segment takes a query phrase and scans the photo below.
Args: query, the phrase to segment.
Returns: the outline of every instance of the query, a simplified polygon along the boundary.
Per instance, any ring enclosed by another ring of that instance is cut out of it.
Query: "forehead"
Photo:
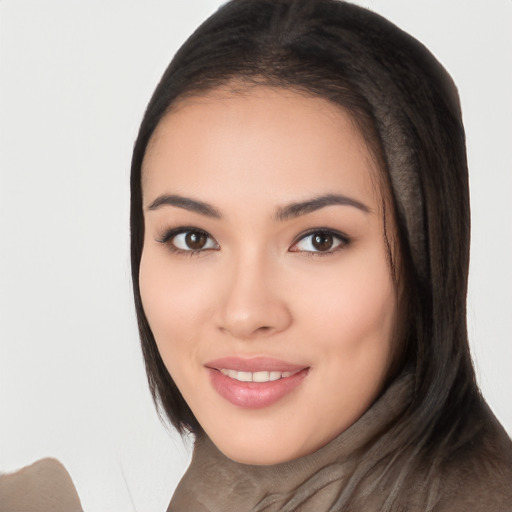
[[[308,194],[332,192],[332,187],[343,193],[357,195],[375,193],[374,178],[378,172],[364,140],[351,117],[344,109],[326,100],[292,90],[260,86],[240,91],[218,89],[201,96],[187,98],[178,102],[162,120],[153,134],[145,155],[142,180],[144,200],[163,192],[208,194],[245,196],[249,199],[258,196],[290,195],[292,199]]]

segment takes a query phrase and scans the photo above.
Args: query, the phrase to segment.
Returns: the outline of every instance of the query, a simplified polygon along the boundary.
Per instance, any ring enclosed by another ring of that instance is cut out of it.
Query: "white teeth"
[[[238,372],[236,379],[243,382],[252,382],[253,380],[253,376],[251,372]]]
[[[278,380],[282,378],[289,377],[298,372],[263,371],[253,372],[245,372],[222,368],[224,369],[220,369],[221,373],[233,379],[237,380],[241,382],[256,382],[261,383]]]
[[[257,372],[252,373],[252,381],[255,382],[267,382],[270,380],[268,371],[261,371]]]
[[[226,369],[222,369],[219,371],[225,375],[229,376],[231,378],[236,379],[238,375],[238,373],[236,370]]]

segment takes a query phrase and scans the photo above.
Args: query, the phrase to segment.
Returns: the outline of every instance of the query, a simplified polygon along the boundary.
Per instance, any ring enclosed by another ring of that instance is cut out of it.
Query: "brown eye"
[[[313,234],[311,244],[312,242],[313,247],[319,251],[326,251],[332,248],[334,242],[332,234],[327,233],[317,233]]]
[[[185,236],[185,243],[188,248],[192,250],[199,250],[204,248],[209,238],[204,233],[200,232],[188,232]]]
[[[180,228],[182,229],[173,230],[166,235],[160,242],[167,244],[172,249],[182,252],[188,252],[190,253],[204,251],[213,249],[218,251],[219,247],[216,241],[206,232],[199,230]]]
[[[309,234],[305,235],[295,243],[293,245],[289,250],[293,252],[327,253],[331,253],[349,244],[350,241],[348,237],[340,233],[326,230],[320,230],[318,231],[310,232]]]

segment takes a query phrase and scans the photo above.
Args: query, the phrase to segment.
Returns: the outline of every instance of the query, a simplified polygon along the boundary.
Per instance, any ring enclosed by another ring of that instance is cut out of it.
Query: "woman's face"
[[[219,90],[201,97],[184,100],[159,124],[147,152],[142,172],[145,238],[140,270],[140,285],[143,307],[164,363],[203,429],[222,452],[236,461],[254,464],[272,464],[294,459],[317,450],[353,424],[373,402],[381,390],[390,361],[396,306],[396,294],[389,268],[381,196],[376,187],[376,170],[363,140],[346,113],[325,100],[285,90],[260,87],[239,94]]]

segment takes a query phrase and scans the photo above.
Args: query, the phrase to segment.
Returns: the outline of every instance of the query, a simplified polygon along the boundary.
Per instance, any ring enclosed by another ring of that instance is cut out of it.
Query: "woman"
[[[151,99],[141,126],[132,161],[132,266],[136,307],[149,382],[156,404],[180,432],[192,431],[196,439],[193,459],[171,502],[168,510],[382,510],[512,510],[512,445],[478,391],[468,348],[465,307],[469,250],[469,201],[464,134],[456,89],[447,73],[423,46],[378,15],[338,0],[239,0],[228,3],[198,29],[175,56]]]

